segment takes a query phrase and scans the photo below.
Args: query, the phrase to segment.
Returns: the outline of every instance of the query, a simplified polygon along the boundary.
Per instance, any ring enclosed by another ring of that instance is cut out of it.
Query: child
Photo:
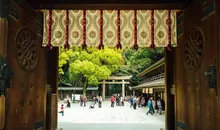
[[[62,109],[58,112],[63,115],[61,116],[64,116],[64,107],[62,103],[61,108]]]

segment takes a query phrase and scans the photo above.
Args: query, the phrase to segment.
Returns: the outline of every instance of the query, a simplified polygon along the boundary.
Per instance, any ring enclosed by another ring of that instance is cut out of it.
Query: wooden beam
[[[181,8],[179,9],[183,10],[187,8],[191,5],[194,0],[184,0],[181,4]]]
[[[106,80],[128,80],[133,76],[112,76],[108,79]]]
[[[177,10],[181,9],[181,5],[180,3],[176,3],[158,4],[60,4],[52,3],[54,4],[48,3],[42,3],[40,6],[39,3],[30,3],[31,6],[36,9],[59,9],[59,10],[63,9],[80,10],[84,9],[91,10],[146,10],[155,9],[159,10],[167,9],[165,10],[170,9]]]
[[[184,0],[25,0],[31,3],[33,2],[44,3],[56,3],[71,4],[75,4],[79,3],[84,4],[89,3],[98,4],[100,3],[105,4],[103,3],[108,4],[108,3],[123,4],[129,3],[133,4],[137,3],[144,4],[149,3],[147,4],[158,3],[177,3],[177,2],[179,3],[183,1],[186,1]]]
[[[172,52],[168,50],[165,50],[165,98],[165,115],[166,129],[170,130],[174,130],[175,128],[175,98],[173,94],[172,95],[170,90],[174,84],[175,76],[174,78],[175,69],[174,71],[174,66],[175,60],[174,62],[174,57],[176,53],[175,54],[175,49],[173,49]]]
[[[105,82],[105,84],[122,84],[123,82]],[[130,82],[124,82],[125,85],[126,84],[130,84]],[[99,82],[102,83],[104,82]]]

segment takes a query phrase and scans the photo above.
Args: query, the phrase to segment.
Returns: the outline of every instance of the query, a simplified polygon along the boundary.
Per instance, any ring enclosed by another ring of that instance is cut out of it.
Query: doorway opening
[[[165,106],[163,106],[162,114],[157,113],[157,100],[160,95],[164,102],[164,84],[162,86],[157,83],[159,79],[155,79],[160,73],[164,73],[164,69],[156,69],[150,72],[146,73],[144,77],[139,76],[139,73],[143,72],[150,67],[159,61],[164,57],[164,48],[157,48],[153,50],[147,49],[138,49],[140,50],[126,49],[119,50],[117,49],[105,48],[101,50],[93,48],[89,48],[85,50],[77,48],[74,48],[67,50],[60,48],[59,57],[59,69],[58,92],[58,113],[61,109],[61,106],[64,105],[64,117],[62,114],[58,114],[58,128],[71,129],[75,128],[86,129],[93,127],[99,127],[106,128],[113,124],[117,128],[131,127],[133,125],[141,129],[145,128],[148,124],[149,129],[156,129],[165,128]],[[154,108],[154,115],[146,115],[148,109],[147,105],[148,101],[153,96]],[[137,107],[135,111],[132,105],[130,108],[130,95],[137,97]],[[97,101],[95,101],[96,97],[102,97],[102,105],[100,109]],[[114,108],[111,107],[111,103],[110,101],[113,94],[116,102]],[[87,99],[86,104],[81,106],[81,96],[83,96]],[[87,84],[84,84],[86,80],[79,76],[89,76]],[[155,90],[148,93],[140,91],[144,89]],[[141,88],[137,86],[150,83],[155,85],[146,85]],[[123,97],[125,101],[123,106],[119,97]],[[91,76],[96,76],[97,79],[93,79],[89,82]],[[103,70],[98,70],[104,66],[108,67]],[[89,124],[91,127],[85,127],[85,124]],[[163,82],[164,83],[164,77],[160,77]],[[70,107],[68,107],[68,99],[70,103]],[[91,104],[95,104],[93,108],[91,108]],[[113,71],[107,75],[106,77],[108,71]],[[117,106],[117,100],[119,100],[119,104]],[[115,67],[115,70],[110,68]],[[99,72],[99,75],[95,74]]]
[[[156,80],[165,80],[167,76],[166,67],[155,67],[141,76],[137,75],[146,69],[150,68],[150,65],[157,64],[156,62],[164,57],[164,55],[157,56],[158,50],[155,46],[160,47],[168,47],[175,46],[176,40],[170,32],[171,26],[174,26],[173,33],[176,33],[175,26],[174,24],[166,23],[166,20],[170,21],[175,19],[175,15],[170,15],[172,14],[170,10],[160,11],[155,11],[158,13],[165,12],[167,18],[159,24],[159,32],[155,27],[152,21],[157,19],[154,16],[155,10],[139,11],[139,14],[144,17],[141,21],[138,11],[126,11],[127,10],[119,11],[105,11],[106,14],[114,12],[111,21],[104,20],[103,16],[104,11],[90,10],[86,11],[84,10],[72,12],[72,17],[78,17],[77,21],[71,21],[69,13],[71,14],[68,10],[62,11],[53,11],[46,11],[45,16],[45,30],[53,28],[55,36],[50,37],[52,32],[45,32],[43,46],[47,45],[49,50],[51,51],[51,46],[65,46],[59,50],[57,49],[56,54],[57,66],[59,66],[59,74],[54,72],[55,77],[59,79],[54,85],[59,87],[52,89],[57,95],[54,95],[55,101],[61,100],[61,102],[54,111],[60,120],[63,116],[57,113],[61,108],[62,102],[64,106],[65,101],[69,101],[69,104],[77,104],[77,100],[81,102],[81,97],[92,104],[95,98],[102,96],[103,101],[109,101],[113,94],[117,96],[122,97],[129,102],[129,97],[125,97],[128,95],[144,97],[145,103],[143,106],[147,104],[149,98],[156,100],[154,104],[157,104],[157,98],[159,97],[167,100],[163,93],[167,93],[166,85],[166,81],[161,85],[160,83],[146,86],[146,82],[156,82]],[[69,114],[71,119],[73,114],[82,119],[81,123],[101,123],[99,124],[110,123],[110,119],[114,123],[118,123],[116,116],[110,116],[106,121],[104,117],[94,120],[95,116],[87,116],[91,113],[87,111],[80,112],[81,109],[73,111],[77,113]],[[133,50],[133,53],[140,53],[137,57],[138,60],[126,61],[122,58],[131,56]],[[73,123],[80,123],[80,119],[72,120],[63,118],[63,122]],[[79,24],[79,27],[73,27],[70,31],[68,30],[72,23]],[[114,24],[107,26],[107,30],[103,30],[106,21]],[[58,28],[55,26],[56,19],[60,19]],[[157,30],[160,35],[154,35],[156,29]],[[82,45],[82,47],[75,47],[68,49],[71,46],[79,46]],[[167,24],[164,29],[162,29],[163,23]],[[134,47],[134,50],[124,49],[124,48],[130,48]],[[144,24],[144,28],[140,28],[141,23]],[[86,116],[76,115],[80,113],[86,114],[84,115]],[[124,119],[120,119],[119,122],[124,123]],[[62,35],[66,35],[68,37],[63,39]],[[145,118],[146,114],[143,112],[142,117]],[[146,47],[151,47],[147,49],[137,49],[140,48],[144,48]],[[151,52],[156,54],[155,55],[149,56]],[[144,124],[144,120],[142,118],[140,122]],[[116,46],[119,49],[111,49]],[[91,16],[90,21],[86,18]],[[99,28],[94,29],[96,24]],[[78,13],[82,12],[82,17]],[[53,21],[55,22],[47,22],[47,20]],[[156,59],[153,63],[151,59]],[[131,16],[135,19],[130,20]],[[108,30],[109,28],[113,28],[113,30]],[[144,57],[142,60],[140,54]],[[131,78],[137,78],[136,81]],[[91,119],[83,118],[84,117],[88,117]],[[123,50],[127,50],[127,52],[123,52]],[[166,110],[166,106],[162,108]],[[96,109],[100,111],[104,109]],[[132,123],[132,120],[127,121]],[[138,15],[140,24],[138,22]],[[94,19],[98,17],[97,21]],[[123,27],[123,20],[125,24]],[[112,40],[110,36],[114,37]],[[93,47],[95,46],[99,48],[99,49]],[[165,127],[163,123],[162,128]],[[141,50],[147,50],[142,52]],[[129,78],[124,78],[127,77],[132,76]],[[138,78],[144,78],[141,80]],[[142,82],[145,85],[141,85]],[[56,104],[55,102],[50,104]],[[135,73],[136,77],[133,76]],[[123,113],[124,111],[118,112]],[[160,37],[165,37],[164,39]],[[133,44],[128,44],[130,42]],[[130,64],[130,66],[125,65]],[[80,108],[79,105],[76,106]]]

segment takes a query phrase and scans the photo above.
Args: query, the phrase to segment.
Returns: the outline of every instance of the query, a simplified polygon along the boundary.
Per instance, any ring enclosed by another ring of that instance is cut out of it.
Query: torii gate
[[[129,84],[131,83],[124,80],[131,80],[129,79],[133,76],[112,76],[107,80],[112,80],[114,81],[110,82],[105,80],[103,80],[102,85],[103,83],[102,88],[102,98],[105,99],[105,90],[106,86],[104,85],[109,84],[121,84],[122,86],[122,96],[125,97],[125,84]],[[121,80],[123,81],[118,81],[120,82],[116,81],[116,83],[114,80]]]

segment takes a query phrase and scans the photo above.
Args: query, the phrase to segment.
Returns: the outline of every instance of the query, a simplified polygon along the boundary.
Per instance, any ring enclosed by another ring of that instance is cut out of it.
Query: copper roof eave
[[[138,77],[141,77],[145,75],[145,74],[150,72],[156,69],[157,68],[162,67],[160,66],[164,65],[164,58],[161,59],[154,64],[149,67],[140,73],[139,72]]]
[[[149,88],[154,88],[160,86],[164,86],[165,85],[165,81],[164,78],[156,81],[155,81],[144,83],[137,86],[131,87],[131,89],[136,89]]]

